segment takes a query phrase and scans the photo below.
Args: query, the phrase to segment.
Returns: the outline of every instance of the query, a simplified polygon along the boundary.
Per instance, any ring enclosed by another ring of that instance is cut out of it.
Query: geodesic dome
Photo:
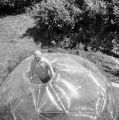
[[[47,53],[42,55],[47,58],[50,62],[54,70],[54,75],[52,79],[47,83],[43,83],[39,84],[35,83],[31,83],[28,77],[29,67],[31,62],[34,58],[34,55],[26,59],[9,75],[7,79],[1,87],[0,90],[0,120],[114,120],[115,118],[114,98],[112,93],[110,89],[111,85],[109,81],[102,75],[95,65],[82,57],[68,54],[54,53]]]

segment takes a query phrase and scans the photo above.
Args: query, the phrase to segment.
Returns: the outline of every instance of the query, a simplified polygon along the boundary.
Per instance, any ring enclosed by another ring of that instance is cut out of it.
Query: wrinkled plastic
[[[61,54],[59,53],[55,54],[44,54],[44,56],[50,61],[55,72],[54,77],[46,84],[32,84],[29,79],[28,75],[30,64],[33,59],[33,55],[25,60],[10,74],[5,82],[0,89],[0,120],[114,120],[115,116],[115,112],[114,105],[113,95],[109,88],[112,86],[106,79],[99,71],[94,64],[85,59],[78,56],[66,54]]]

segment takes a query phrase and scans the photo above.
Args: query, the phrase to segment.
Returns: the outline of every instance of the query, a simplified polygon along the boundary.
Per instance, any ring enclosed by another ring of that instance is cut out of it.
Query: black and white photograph
[[[0,120],[119,120],[119,0],[0,0]]]

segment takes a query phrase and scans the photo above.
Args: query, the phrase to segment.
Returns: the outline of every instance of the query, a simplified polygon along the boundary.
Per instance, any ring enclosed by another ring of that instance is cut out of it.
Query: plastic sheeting
[[[112,93],[110,90],[111,85],[106,79],[99,71],[94,64],[85,59],[78,56],[66,54],[61,54],[59,53],[55,54],[44,54],[44,56],[50,61],[55,72],[55,74],[49,82],[45,84],[32,84],[28,77],[29,67],[31,62],[34,58],[32,56],[23,61],[8,77],[0,89],[0,120],[114,120],[115,118],[114,98]]]

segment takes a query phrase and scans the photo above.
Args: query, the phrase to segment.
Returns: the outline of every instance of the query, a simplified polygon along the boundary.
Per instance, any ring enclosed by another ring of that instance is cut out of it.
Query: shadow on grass
[[[33,41],[37,44],[41,43],[43,47],[44,46],[50,46],[51,45],[50,41],[51,40],[47,38],[49,38],[48,34],[47,36],[45,31],[41,31],[36,27],[31,28],[27,29],[25,33],[21,36],[21,38],[30,37],[28,38],[33,38]]]
[[[38,43],[41,37],[39,33],[39,29],[38,31],[37,27],[32,27],[34,28],[30,28],[26,30],[26,32],[20,37],[22,38],[26,37],[33,38],[34,42]]]

